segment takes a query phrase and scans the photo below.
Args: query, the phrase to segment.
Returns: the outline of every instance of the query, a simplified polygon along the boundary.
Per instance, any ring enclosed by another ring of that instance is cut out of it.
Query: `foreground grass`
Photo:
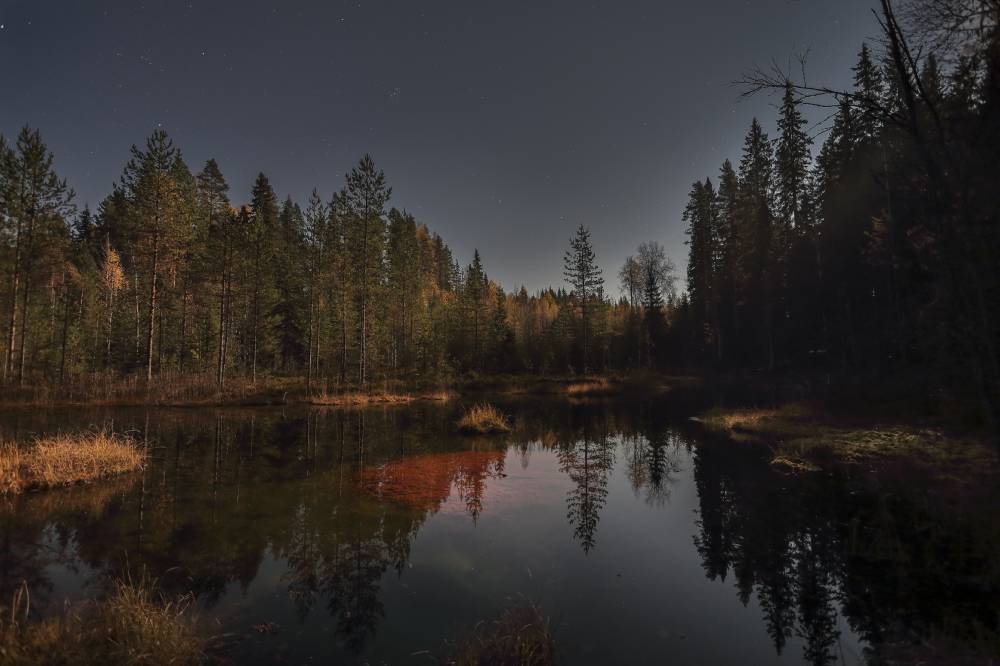
[[[538,606],[528,604],[507,609],[498,619],[491,622],[480,622],[469,635],[454,646],[450,656],[445,663],[456,666],[548,666],[555,663],[555,642],[547,619]]]
[[[9,608],[0,613],[0,665],[42,664],[65,665],[111,664],[178,665],[201,663],[204,659],[203,647],[205,643],[191,611],[192,599],[187,596],[173,602],[154,592],[156,582],[144,577],[136,582],[129,577],[114,581],[108,598],[66,607],[56,616],[36,621],[29,620],[30,600],[24,588],[14,594]]]
[[[770,446],[773,454],[772,465],[788,472],[816,471],[832,464],[851,464],[899,461],[933,467],[957,477],[983,472],[996,463],[996,452],[985,441],[951,435],[940,428],[903,423],[871,421],[835,415],[817,405],[805,403],[791,403],[780,407],[765,409],[713,409],[698,418],[709,429],[725,433],[734,440],[762,442]]]
[[[0,494],[15,494],[30,490],[65,486],[112,476],[140,469],[146,462],[146,452],[131,437],[102,431],[92,433],[69,435],[59,435],[37,439],[27,446],[23,447],[10,443],[0,444]]]
[[[486,403],[482,403],[474,406],[466,411],[458,423],[459,430],[465,433],[474,434],[492,434],[509,432],[511,428],[506,415],[494,406]]]

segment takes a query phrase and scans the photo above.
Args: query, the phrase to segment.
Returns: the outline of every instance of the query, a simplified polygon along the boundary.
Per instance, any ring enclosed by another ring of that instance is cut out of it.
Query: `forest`
[[[116,185],[95,210],[75,208],[73,192],[36,128],[0,141],[0,204],[4,391],[93,381],[94,377],[130,378],[140,387],[163,377],[191,377],[221,389],[233,378],[298,377],[309,386],[364,386],[376,380],[443,380],[491,375],[580,375],[638,370],[799,374],[816,383],[875,386],[888,393],[943,397],[971,406],[976,418],[994,422],[1000,410],[997,311],[998,254],[996,164],[1000,147],[1000,51],[993,2],[928,2],[914,4],[902,20],[886,2],[880,18],[885,38],[876,48],[861,44],[850,91],[813,87],[780,68],[749,70],[740,83],[742,94],[773,93],[781,100],[772,136],[753,118],[740,155],[693,185],[683,214],[689,236],[686,289],[677,294],[673,263],[658,242],[643,243],[614,276],[603,276],[587,229],[579,227],[564,250],[553,248],[553,263],[563,263],[566,285],[529,294],[525,288],[507,290],[490,278],[479,251],[463,266],[438,234],[393,201],[391,184],[369,155],[362,157],[335,192],[315,190],[306,203],[278,196],[264,172],[256,177],[249,202],[236,202],[217,161],[210,159],[195,172],[162,129],[132,149]],[[819,106],[828,120],[810,125],[804,112]]]

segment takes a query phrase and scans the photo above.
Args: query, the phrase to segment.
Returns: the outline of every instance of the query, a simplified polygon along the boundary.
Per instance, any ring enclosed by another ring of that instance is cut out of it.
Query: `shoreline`
[[[950,429],[943,423],[914,416],[872,416],[870,411],[835,411],[820,403],[798,401],[783,403],[773,408],[712,408],[693,418],[707,431],[725,437],[730,444],[765,446],[770,450],[772,467],[789,474],[823,472],[847,466],[865,466],[872,468],[902,463],[933,471],[937,475],[969,480],[994,474],[1000,466],[1000,452],[983,433]]]
[[[639,392],[662,392],[678,386],[700,385],[704,380],[696,376],[680,376],[644,373],[632,375],[543,376],[505,376],[473,378],[436,382],[393,380],[373,383],[366,388],[351,384],[336,386],[317,384],[310,392],[304,378],[274,378],[261,381],[256,385],[245,383],[219,391],[212,385],[192,382],[189,386],[170,386],[151,389],[112,387],[87,397],[74,390],[60,396],[58,386],[35,389],[35,395],[0,396],[0,410],[106,407],[144,407],[149,406],[179,408],[222,407],[266,407],[286,405],[333,407],[352,407],[446,401],[460,397],[472,397],[485,394],[509,396],[560,396],[570,398],[616,396]]]

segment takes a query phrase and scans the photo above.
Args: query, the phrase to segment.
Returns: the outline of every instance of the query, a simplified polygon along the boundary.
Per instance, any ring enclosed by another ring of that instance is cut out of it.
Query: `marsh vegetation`
[[[148,458],[145,449],[130,436],[100,430],[78,434],[58,434],[36,438],[25,444],[9,443],[0,444],[0,494],[18,493],[30,490],[52,488],[97,480],[141,469]]]

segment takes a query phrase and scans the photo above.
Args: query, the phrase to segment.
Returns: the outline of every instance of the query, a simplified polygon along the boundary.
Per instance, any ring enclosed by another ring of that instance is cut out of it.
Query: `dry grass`
[[[511,428],[507,417],[498,409],[492,405],[485,403],[474,406],[467,410],[458,423],[459,430],[466,433],[479,434],[488,434],[509,432]]]
[[[580,382],[571,383],[563,387],[563,392],[571,396],[608,394],[617,392],[618,388],[606,377],[599,377],[594,379]]]
[[[38,621],[30,621],[30,601],[25,587],[14,594],[10,606],[0,614],[0,665],[31,664],[75,665],[102,664],[173,665],[196,664],[204,661],[203,640],[191,611],[192,599],[186,596],[172,602],[155,592],[155,581],[145,577],[135,581],[130,577],[114,581],[108,598],[65,607],[57,615]]]
[[[325,406],[366,406],[376,404],[405,404],[413,401],[414,397],[410,394],[353,392],[343,393],[323,393],[312,396],[309,401],[311,404]]]
[[[146,452],[131,437],[102,431],[90,433],[69,435],[59,435],[37,439],[26,447],[20,447],[11,443],[0,444],[0,494],[13,494],[35,489],[65,486],[120,474],[141,469],[146,460]]]
[[[835,416],[817,406],[804,403],[791,403],[777,408],[759,409],[712,410],[698,419],[710,429],[726,432],[732,439],[766,443],[773,451],[772,465],[777,469],[792,473],[815,471],[830,464],[900,461],[935,469],[941,474],[970,477],[989,469],[997,463],[996,452],[983,441],[951,436],[940,429],[913,425],[864,421]]]
[[[743,431],[748,432],[766,431],[768,425],[775,425],[781,422],[782,430],[787,430],[790,426],[810,417],[811,410],[801,404],[789,404],[779,408],[765,409],[748,408],[728,410],[714,409],[702,416],[700,420],[711,429],[735,432]]]
[[[454,398],[455,394],[449,391],[441,390],[417,394],[386,392],[363,392],[323,393],[311,396],[308,400],[309,404],[325,406],[363,407],[373,405],[404,404],[416,401],[447,401]]]
[[[548,666],[555,663],[555,641],[550,629],[548,620],[537,605],[522,605],[507,610],[497,619],[490,623],[480,622],[469,636],[456,645],[446,663],[456,666]]]

